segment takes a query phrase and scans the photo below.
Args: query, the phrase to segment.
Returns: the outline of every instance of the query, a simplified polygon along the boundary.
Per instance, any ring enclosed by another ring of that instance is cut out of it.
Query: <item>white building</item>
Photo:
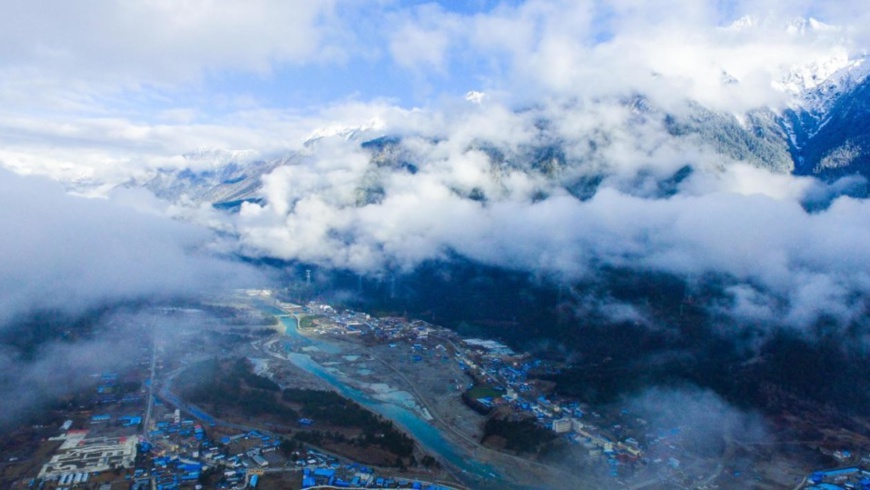
[[[552,422],[552,429],[555,433],[560,434],[567,433],[571,432],[572,428],[572,424],[571,419],[565,418],[560,418],[562,419],[557,419]]]

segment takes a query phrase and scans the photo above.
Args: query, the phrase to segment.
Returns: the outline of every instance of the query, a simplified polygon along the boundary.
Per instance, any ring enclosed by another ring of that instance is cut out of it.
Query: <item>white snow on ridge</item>
[[[829,59],[814,61],[802,66],[784,67],[785,72],[780,80],[773,82],[775,88],[793,96],[800,96],[806,92],[815,88],[824,83],[836,73],[850,66],[848,54],[843,50],[837,50]]]
[[[804,35],[810,32],[836,32],[841,30],[840,27],[829,25],[810,17],[811,18],[796,18],[786,22],[786,30],[789,34],[798,35]]]
[[[772,68],[773,76],[772,87],[786,95],[789,100],[788,105],[793,109],[803,109],[817,115],[826,111],[837,96],[851,89],[866,78],[870,70],[870,64],[865,63],[865,53],[850,52],[843,27],[826,24],[813,18],[798,18],[784,19],[773,16],[754,16],[749,15],[740,18],[729,25],[722,27],[722,31],[744,33],[757,30],[761,34],[772,32],[778,32],[789,37],[801,38],[806,47],[806,59],[797,65],[791,63]]]
[[[199,163],[207,163],[216,168],[233,162],[242,163],[248,162],[259,157],[260,153],[254,149],[234,150],[230,150],[219,148],[204,147],[182,154],[183,160]]]
[[[778,82],[774,82],[774,87],[791,96],[791,108],[801,108],[815,115],[821,115],[829,109],[838,96],[852,89],[867,78],[870,73],[870,65],[864,56],[850,58],[844,50],[837,53],[829,59],[793,68]]]
[[[772,83],[774,88],[786,94],[790,99],[788,105],[791,109],[799,112],[803,111],[816,121],[812,126],[805,128],[810,139],[829,122],[829,111],[840,96],[852,90],[870,74],[870,66],[864,55],[852,58],[848,55],[845,49],[839,49],[834,52],[830,58],[811,62],[804,65],[784,69],[785,73],[780,81]],[[800,148],[797,135],[791,122],[787,118],[782,122],[793,147]]]
[[[826,24],[811,17],[807,18],[797,17],[789,19],[784,19],[780,17],[771,16],[746,15],[739,18],[730,24],[722,28],[727,31],[743,31],[760,28],[773,29],[779,29],[791,35],[804,35],[816,33],[823,33],[838,32],[842,30],[840,27]]]
[[[346,140],[350,140],[362,133],[381,130],[386,127],[385,121],[378,117],[374,117],[364,124],[360,126],[352,126],[336,124],[316,129],[306,137],[304,144],[308,145],[324,138],[335,137],[340,137]]]

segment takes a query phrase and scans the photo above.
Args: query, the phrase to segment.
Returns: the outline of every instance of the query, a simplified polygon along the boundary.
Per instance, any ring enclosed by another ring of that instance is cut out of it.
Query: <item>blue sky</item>
[[[479,90],[490,73],[487,61],[465,56],[450,59],[443,70],[420,72],[397,65],[386,48],[390,33],[388,29],[383,29],[383,18],[395,19],[421,8],[430,8],[435,4],[446,13],[464,16],[484,15],[497,7],[504,8],[519,5],[521,1],[477,0],[443,0],[435,2],[423,0],[405,0],[396,2],[386,2],[387,7],[371,9],[378,14],[360,22],[357,16],[368,9],[364,7],[344,13],[337,6],[337,13],[344,18],[345,25],[357,30],[357,41],[362,41],[369,52],[356,54],[340,60],[310,60],[303,63],[291,62],[276,62],[266,73],[241,70],[222,70],[204,73],[202,80],[178,87],[173,95],[178,99],[166,102],[176,104],[188,101],[199,106],[198,94],[222,94],[228,97],[250,98],[269,108],[293,108],[304,111],[345,99],[360,100],[387,99],[406,107],[428,104],[442,96],[461,96],[471,90]]]
[[[446,49],[444,62],[438,66],[429,65],[409,66],[397,58],[390,45],[403,24],[411,25],[415,28],[436,30],[451,22],[471,23],[470,19],[519,16],[523,8],[536,3],[519,0],[400,0],[377,2],[338,2],[330,14],[335,25],[326,30],[341,30],[342,53],[336,58],[314,55],[305,59],[273,59],[265,69],[248,70],[225,67],[202,70],[194,79],[175,84],[160,92],[168,98],[153,107],[159,110],[175,106],[194,105],[207,113],[229,111],[234,108],[202,102],[203,97],[252,102],[267,108],[305,111],[344,100],[364,100],[387,99],[403,107],[428,106],[443,97],[458,97],[470,90],[507,87],[510,83],[503,83],[513,66],[509,54],[495,50],[483,52],[468,48],[464,34],[449,30],[447,36],[455,38]],[[651,13],[650,23],[679,17],[674,2],[645,2],[653,7],[633,7],[631,2],[587,2],[591,19],[573,33],[585,44],[607,43],[621,32],[619,22],[628,17]],[[737,0],[718,0],[688,14],[687,22],[711,22],[718,25],[729,24],[745,12]],[[792,9],[795,14],[821,13],[811,2],[803,6],[798,3]],[[527,19],[537,26],[539,37],[550,21],[532,14]],[[760,10],[767,8],[772,11],[778,2],[761,2]],[[329,48],[336,47],[329,31],[324,42]],[[437,19],[432,19],[431,12],[437,12]]]

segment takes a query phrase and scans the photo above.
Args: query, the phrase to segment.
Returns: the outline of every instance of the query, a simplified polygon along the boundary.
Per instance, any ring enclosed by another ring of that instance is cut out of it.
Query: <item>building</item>
[[[268,465],[268,461],[260,455],[256,454],[254,454],[250,456],[252,460],[260,466],[262,467]]]
[[[100,472],[115,468],[129,468],[135,460],[137,439],[133,437],[102,437],[94,439],[86,439],[87,431],[69,431],[63,436],[51,439],[64,441],[56,454],[41,468],[39,478],[54,478],[67,473],[89,473]]]
[[[508,346],[496,341],[485,339],[477,339],[474,338],[470,339],[463,339],[463,342],[472,349],[479,348],[489,352],[489,353],[497,355],[511,356],[515,354]]]
[[[840,449],[842,450],[836,450],[833,454],[834,458],[835,458],[840,461],[844,461],[852,458],[852,453],[848,450],[844,450]]]
[[[560,434],[568,433],[572,431],[572,423],[571,419],[565,418],[560,418],[562,419],[557,419],[552,422],[552,429],[555,433]]]

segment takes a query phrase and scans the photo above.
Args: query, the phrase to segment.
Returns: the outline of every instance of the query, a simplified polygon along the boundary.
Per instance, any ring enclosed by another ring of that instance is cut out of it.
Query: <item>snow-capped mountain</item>
[[[795,165],[795,172],[801,174],[813,174],[825,177],[836,177],[851,173],[870,175],[867,156],[870,152],[867,135],[868,124],[870,120],[868,92],[870,80],[870,63],[865,56],[849,58],[843,52],[822,63],[813,63],[790,71],[778,87],[792,96],[790,106],[781,114],[781,124],[787,135]]]
[[[291,154],[268,159],[258,158],[257,152],[247,151],[233,151],[214,149],[206,149],[184,154],[185,158],[194,162],[190,167],[160,169],[145,178],[129,182],[125,185],[132,187],[143,187],[153,192],[157,197],[172,202],[188,205],[198,205],[208,202],[218,208],[235,209],[244,201],[260,201],[261,177],[278,167],[292,163],[297,157]]]
[[[218,168],[231,163],[245,163],[254,161],[261,156],[258,151],[252,149],[236,150],[231,150],[220,148],[206,147],[202,147],[183,154],[183,159],[188,162],[190,167],[195,167]]]
[[[778,173],[810,174],[831,179],[855,172],[870,177],[870,60],[863,56],[849,56],[845,50],[833,50],[827,58],[816,58],[802,65],[783,68],[773,87],[788,97],[786,109],[760,108],[739,115],[711,109],[691,100],[663,107],[641,94],[605,102],[633,114],[618,126],[568,134],[544,110],[524,109],[536,126],[525,133],[526,141],[512,143],[498,142],[479,137],[466,144],[466,151],[485,153],[494,184],[513,172],[521,172],[532,180],[547,179],[579,198],[588,198],[596,192],[597,185],[613,173],[612,142],[629,134],[643,145],[644,138],[666,139],[648,143],[653,147],[667,144],[689,155],[714,153],[722,162],[740,161]],[[377,116],[361,125],[336,123],[313,130],[303,142],[302,152],[267,158],[252,150],[236,151],[203,148],[183,155],[189,166],[161,170],[131,185],[142,185],[168,201],[198,204],[211,203],[220,208],[236,209],[242,201],[263,202],[262,177],[280,167],[317,160],[321,145],[328,141],[352,147],[368,157],[370,168],[356,185],[355,205],[373,204],[383,197],[384,180],[393,172],[413,174],[426,167],[428,159],[433,158],[432,145],[444,138],[439,134],[410,134],[402,128],[391,128]],[[788,24],[785,29],[798,33],[809,30],[836,30],[812,19]],[[598,109],[567,103],[562,119],[583,118]],[[489,196],[481,189],[456,186],[455,193],[483,202]],[[723,70],[720,83],[739,87],[740,80]],[[479,105],[486,97],[480,92],[470,92],[465,97],[471,104]],[[750,28],[757,19],[744,19],[731,28]]]
[[[791,96],[791,106],[814,112],[819,112],[829,109],[834,98],[840,93],[847,91],[865,78],[870,71],[869,67],[864,57],[850,59],[845,50],[834,54],[830,59],[814,62],[787,70],[781,79],[773,83],[774,87]]]
[[[316,129],[305,139],[304,146],[309,147],[324,139],[336,137],[346,140],[358,140],[374,132],[381,131],[386,127],[386,123],[381,119],[376,117],[361,125],[350,125],[336,124]]]

